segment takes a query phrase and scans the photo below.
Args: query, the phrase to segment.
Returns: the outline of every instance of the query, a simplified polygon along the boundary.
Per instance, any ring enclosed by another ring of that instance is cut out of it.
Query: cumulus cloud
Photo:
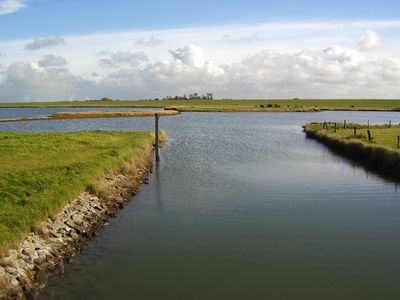
[[[164,41],[153,36],[149,38],[142,38],[135,41],[135,45],[139,46],[156,47],[164,43]]]
[[[45,55],[42,60],[41,59],[38,63],[40,67],[45,67],[43,68],[50,67],[61,67],[67,65],[67,61],[64,57],[60,56],[50,55]]]
[[[59,37],[53,37],[51,38],[35,39],[31,42],[25,45],[25,49],[28,50],[36,50],[44,48],[53,47],[65,44],[66,42],[63,38]]]
[[[13,13],[18,11],[25,7],[25,1],[21,0],[0,0],[0,15],[3,15]]]
[[[359,42],[359,49],[363,51],[368,51],[380,48],[382,46],[382,42],[380,37],[378,33],[374,31],[368,30],[363,34]]]
[[[140,63],[148,61],[148,56],[143,52],[134,52],[136,53],[128,52],[123,52],[119,51],[119,52],[114,53],[113,52],[109,58],[103,58],[99,60],[99,65],[103,67],[114,68],[127,66],[130,67],[137,67]]]
[[[83,99],[88,95],[97,98],[107,95],[121,99],[160,97],[167,95],[182,94],[192,90],[202,93],[211,92],[220,97],[242,98],[253,97],[262,98],[266,95],[272,98],[317,97],[335,98],[360,97],[400,97],[400,57],[369,58],[368,54],[357,50],[336,46],[314,50],[307,50],[291,53],[268,50],[264,50],[231,63],[219,64],[207,59],[205,52],[199,46],[189,45],[169,51],[170,58],[151,61],[143,54],[124,52],[115,52],[108,57],[109,63],[113,68],[104,72],[91,72],[89,76],[75,75],[61,65],[62,58],[48,55],[38,62],[24,63],[14,63],[5,69],[3,79],[0,83],[0,99],[15,100],[25,99],[26,94],[33,98],[38,97],[43,100],[54,99],[66,99],[71,94]],[[47,64],[43,61],[53,62]]]
[[[170,50],[170,52],[175,60],[176,60],[185,64],[198,68],[202,68],[205,64],[206,61],[204,55],[203,51],[201,48],[194,45],[187,45],[189,46],[182,47],[175,50]]]

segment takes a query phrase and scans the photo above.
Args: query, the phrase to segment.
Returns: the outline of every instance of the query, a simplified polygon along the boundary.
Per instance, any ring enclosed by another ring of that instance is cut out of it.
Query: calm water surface
[[[40,299],[304,299],[400,299],[400,198],[396,183],[386,181],[330,151],[316,142],[305,138],[300,125],[307,122],[328,120],[385,123],[390,119],[394,122],[400,122],[400,113],[325,112],[321,113],[282,113],[278,114],[238,113],[187,113],[177,117],[162,118],[161,125],[168,132],[169,141],[162,151],[162,161],[154,168],[149,185],[142,186],[140,193],[133,200],[66,269],[64,274],[51,280]],[[144,118],[75,120],[4,124],[0,124],[0,130],[84,130],[99,129],[114,130],[153,129],[153,120]],[[9,110],[12,115],[25,114],[24,110]],[[7,110],[2,110],[0,116],[7,116]]]

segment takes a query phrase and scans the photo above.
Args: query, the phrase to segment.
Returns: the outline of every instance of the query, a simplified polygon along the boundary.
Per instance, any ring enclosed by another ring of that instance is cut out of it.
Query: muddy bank
[[[106,225],[108,221],[116,215],[139,189],[140,184],[148,182],[147,176],[151,170],[152,164],[151,158],[152,150],[149,146],[140,156],[125,163],[117,173],[105,177],[96,184],[75,198],[59,212],[38,225],[33,232],[29,233],[20,244],[7,252],[0,260],[0,299],[35,299],[46,285],[49,277],[63,272],[64,264],[70,262],[71,258],[77,255],[90,239],[94,238],[97,230]]]

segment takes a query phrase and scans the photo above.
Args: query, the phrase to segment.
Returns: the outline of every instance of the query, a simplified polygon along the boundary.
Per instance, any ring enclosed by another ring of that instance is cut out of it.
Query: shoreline
[[[172,110],[145,110],[141,111],[100,111],[78,112],[61,112],[57,113],[44,117],[21,118],[9,119],[0,119],[0,123],[24,122],[43,121],[52,121],[67,120],[90,119],[113,118],[124,118],[147,117],[153,117],[157,114],[160,116],[175,116],[180,114],[180,112]]]
[[[330,149],[335,151],[347,157],[360,163],[365,167],[376,172],[381,176],[398,180],[400,179],[400,151],[383,146],[378,144],[370,143],[364,141],[347,139],[329,134],[329,132],[323,132],[319,130],[310,129],[311,124],[307,124],[302,127],[307,137],[316,140]]]
[[[147,148],[124,164],[116,173],[105,176],[99,181],[102,188],[90,187],[55,214],[43,221],[16,246],[9,249],[0,259],[0,299],[36,299],[40,292],[47,284],[48,278],[63,273],[64,266],[86,246],[87,242],[95,237],[98,230],[108,225],[108,221],[116,215],[132,198],[138,191],[141,183],[148,184],[148,176],[152,169],[152,148],[150,144]]]

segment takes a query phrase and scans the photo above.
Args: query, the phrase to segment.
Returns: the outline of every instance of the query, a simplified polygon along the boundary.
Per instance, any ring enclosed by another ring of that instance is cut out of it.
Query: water
[[[39,299],[284,299],[398,299],[400,295],[400,205],[397,183],[387,181],[329,150],[315,141],[305,138],[300,124],[312,121],[334,120],[338,121],[384,123],[390,119],[394,122],[400,122],[400,114],[376,112],[325,112],[321,113],[279,113],[275,114],[241,113],[186,113],[180,116],[161,118],[161,126],[168,132],[169,141],[162,151],[162,158],[150,178],[150,184],[141,187],[141,191],[133,200],[66,269],[64,274],[51,280]],[[0,124],[0,130],[77,130],[104,129],[111,130],[152,129],[154,120],[143,118],[47,121],[27,123]]]

